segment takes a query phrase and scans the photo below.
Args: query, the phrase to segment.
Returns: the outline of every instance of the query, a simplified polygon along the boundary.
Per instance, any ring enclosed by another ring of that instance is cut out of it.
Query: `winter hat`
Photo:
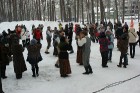
[[[101,32],[100,34],[100,38],[105,38],[106,37],[105,32]]]
[[[37,40],[36,39],[32,39],[30,44],[33,45],[37,44]]]

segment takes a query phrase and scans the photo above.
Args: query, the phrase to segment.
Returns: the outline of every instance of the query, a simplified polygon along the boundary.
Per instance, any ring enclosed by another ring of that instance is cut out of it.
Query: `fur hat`
[[[37,44],[37,40],[36,39],[32,39],[30,44],[33,45]]]

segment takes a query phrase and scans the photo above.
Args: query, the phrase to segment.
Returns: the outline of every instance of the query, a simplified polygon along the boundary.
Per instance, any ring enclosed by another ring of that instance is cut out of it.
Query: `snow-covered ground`
[[[47,27],[47,26],[51,26],[52,28],[57,27],[58,27],[58,23],[57,22],[53,22],[33,21],[25,21],[21,22],[14,22],[8,23],[10,22],[5,22],[0,24],[0,32],[9,28],[14,30],[15,25],[18,24],[25,24],[30,31],[33,23],[37,26],[39,23],[44,24],[45,28],[44,29],[44,39],[42,42],[43,46],[41,50],[41,53],[43,57],[43,61],[39,63],[40,70],[39,74],[41,75],[37,78],[33,78],[30,65],[27,61],[26,64],[28,69],[27,71],[23,73],[23,77],[20,81],[15,78],[15,75],[13,67],[13,63],[11,62],[9,66],[7,66],[7,71],[6,71],[8,78],[4,80],[2,80],[3,84],[3,88],[5,92],[6,93],[91,93],[104,87],[112,83],[128,79],[139,74],[140,74],[140,47],[136,45],[136,55],[134,59],[132,59],[128,56],[129,60],[129,64],[127,68],[126,69],[122,68],[118,68],[117,65],[119,63],[119,59],[120,53],[117,49],[115,45],[115,47],[113,51],[113,56],[112,63],[108,63],[109,68],[102,68],[101,65],[101,58],[99,50],[99,44],[95,43],[92,43],[91,50],[92,50],[91,55],[90,62],[93,69],[93,74],[91,75],[86,75],[88,76],[81,74],[84,72],[84,68],[76,63],[76,53],[77,49],[76,44],[74,39],[73,44],[73,45],[75,53],[74,54],[70,54],[70,61],[72,72],[72,74],[67,78],[61,78],[59,73],[59,69],[55,68],[54,65],[57,59],[57,58],[53,56],[53,47],[50,48],[50,54],[46,55],[44,52],[46,48],[47,44],[45,38],[45,31]],[[118,86],[113,87],[105,90],[99,93],[140,93],[140,87],[139,89],[140,83],[140,77],[137,78],[132,80],[124,83]],[[24,51],[24,57],[26,61],[27,55],[27,50]],[[138,29],[138,24],[135,20],[135,28]],[[115,39],[115,43],[116,45],[116,40]],[[130,22],[129,19],[128,22]]]

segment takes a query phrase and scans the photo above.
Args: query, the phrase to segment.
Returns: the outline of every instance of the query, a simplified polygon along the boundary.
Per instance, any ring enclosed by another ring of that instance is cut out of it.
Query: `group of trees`
[[[106,18],[110,19],[110,8],[112,7],[115,12],[114,20],[119,20],[118,18],[119,12],[118,14],[118,9],[119,5],[118,4],[119,0],[0,0],[0,21],[13,21],[32,20],[44,20],[53,21],[60,20],[65,22],[72,21],[78,22],[80,21],[84,23],[85,19],[88,23],[89,22],[93,23],[100,20],[106,20]],[[123,0],[123,13],[122,18],[124,21],[125,9],[125,0]],[[108,15],[106,15],[105,10],[106,7],[108,10]],[[96,12],[95,10],[96,7]]]

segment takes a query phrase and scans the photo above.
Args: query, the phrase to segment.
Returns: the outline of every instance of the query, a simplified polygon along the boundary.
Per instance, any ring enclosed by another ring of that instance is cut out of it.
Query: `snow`
[[[31,67],[29,63],[27,61],[26,64],[28,69],[27,71],[23,73],[23,77],[21,80],[17,80],[15,77],[13,66],[13,65],[12,61],[8,67],[7,65],[7,71],[6,71],[8,78],[4,80],[2,80],[3,84],[3,90],[7,93],[59,93],[91,93],[100,89],[112,83],[128,79],[139,74],[140,74],[140,61],[139,63],[140,57],[140,51],[139,46],[136,46],[136,55],[134,59],[131,59],[128,54],[129,61],[129,65],[126,69],[122,68],[118,68],[117,65],[119,62],[120,53],[115,46],[113,53],[112,63],[108,63],[109,68],[102,68],[101,65],[101,56],[99,50],[99,44],[95,43],[92,43],[91,50],[91,55],[90,62],[93,69],[93,74],[87,76],[82,74],[84,70],[83,66],[79,66],[76,62],[76,53],[77,49],[76,44],[74,39],[73,44],[73,45],[75,53],[74,54],[70,54],[70,61],[72,72],[72,74],[67,78],[61,78],[59,73],[59,69],[55,68],[54,65],[58,57],[54,57],[52,53],[53,53],[53,47],[50,48],[50,53],[51,54],[47,55],[44,53],[47,45],[45,38],[45,31],[47,27],[47,26],[51,26],[52,30],[55,26],[58,27],[58,22],[54,22],[34,21],[22,21],[20,22],[5,22],[0,24],[0,32],[9,28],[14,30],[15,25],[18,24],[25,24],[30,32],[31,30],[32,24],[34,24],[38,27],[38,24],[44,24],[45,28],[44,29],[44,38],[42,42],[43,46],[41,50],[42,58],[43,56],[43,61],[39,63],[40,70],[39,74],[41,75],[39,77],[35,78],[32,77]],[[140,87],[139,89],[140,83],[140,77],[137,78],[132,80],[124,83],[120,85],[107,89],[99,93],[140,93]],[[24,57],[26,61],[27,55],[27,50],[24,51]],[[135,25],[135,28],[138,29],[138,25],[137,21],[134,21]],[[127,20],[128,24],[130,24],[130,20]],[[116,45],[116,41],[115,39],[115,43]]]

